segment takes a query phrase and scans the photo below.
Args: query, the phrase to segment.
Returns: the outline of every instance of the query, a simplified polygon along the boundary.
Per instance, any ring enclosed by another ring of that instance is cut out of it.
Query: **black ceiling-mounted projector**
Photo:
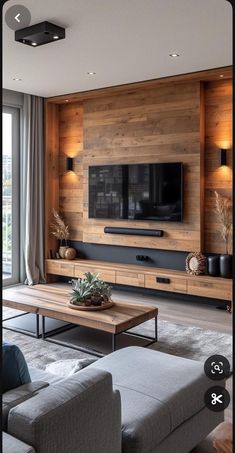
[[[56,41],[60,40],[65,38],[65,29],[61,27],[47,21],[45,21],[40,23],[15,31],[15,41],[34,47],[36,47]]]

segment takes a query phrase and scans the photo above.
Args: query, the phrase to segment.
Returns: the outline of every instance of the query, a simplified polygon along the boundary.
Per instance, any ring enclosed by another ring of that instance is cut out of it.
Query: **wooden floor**
[[[225,310],[222,310],[210,305],[198,304],[194,302],[187,302],[180,300],[180,294],[178,299],[174,300],[163,297],[153,296],[138,294],[138,289],[136,292],[132,292],[121,290],[113,290],[113,295],[116,300],[131,303],[148,303],[156,305],[159,309],[159,318],[167,321],[190,326],[197,326],[207,330],[214,330],[225,333],[232,334],[232,315]]]
[[[233,315],[226,310],[218,309],[215,307],[217,306],[186,301],[182,301],[180,295],[174,299],[167,298],[164,294],[162,297],[154,295],[143,294],[134,289],[130,291],[123,289],[112,289],[112,299],[122,302],[146,304],[152,304],[157,306],[159,310],[159,319],[165,320],[171,322],[188,326],[195,326],[200,327],[206,330],[213,330],[224,333],[231,334],[232,336],[232,321]],[[68,286],[65,282],[64,286]],[[58,285],[58,282],[53,285]]]

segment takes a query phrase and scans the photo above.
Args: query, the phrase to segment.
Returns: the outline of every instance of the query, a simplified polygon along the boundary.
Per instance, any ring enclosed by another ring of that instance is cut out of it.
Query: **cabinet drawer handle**
[[[156,282],[159,283],[169,284],[170,283],[170,279],[168,278],[160,277],[156,277]]]

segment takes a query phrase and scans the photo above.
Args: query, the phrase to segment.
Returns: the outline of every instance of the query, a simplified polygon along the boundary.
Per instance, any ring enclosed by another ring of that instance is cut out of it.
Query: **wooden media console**
[[[98,273],[103,280],[110,283],[119,284],[158,290],[204,297],[224,300],[230,311],[232,296],[232,279],[226,279],[218,277],[213,277],[205,275],[194,276],[190,275],[183,271],[134,265],[92,260],[78,259],[70,261],[62,259],[46,259],[46,269],[47,279],[51,275],[64,276],[78,278],[83,277],[86,272]]]

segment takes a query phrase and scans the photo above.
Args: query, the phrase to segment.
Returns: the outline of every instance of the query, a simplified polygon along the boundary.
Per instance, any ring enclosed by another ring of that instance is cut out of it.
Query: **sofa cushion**
[[[50,385],[46,382],[39,382],[35,382],[29,383],[8,391],[3,394],[2,399],[2,417],[3,429],[7,430],[7,422],[9,411],[14,407],[32,397],[36,395],[38,391]]]
[[[205,407],[204,400],[205,391],[211,386],[211,381],[205,376],[203,364],[195,361],[178,357],[149,349],[138,347],[130,347],[116,351],[89,366],[108,371],[112,374],[114,387],[119,390],[121,395],[123,446],[123,453],[141,453],[151,451],[176,428]]]
[[[11,389],[16,388],[24,384],[31,382],[31,381],[26,361],[23,354],[19,348],[15,345],[4,342],[2,348],[2,391],[3,393]]]
[[[3,433],[3,452],[6,453],[35,453],[35,452],[34,448],[28,445],[14,437],[4,432]]]

